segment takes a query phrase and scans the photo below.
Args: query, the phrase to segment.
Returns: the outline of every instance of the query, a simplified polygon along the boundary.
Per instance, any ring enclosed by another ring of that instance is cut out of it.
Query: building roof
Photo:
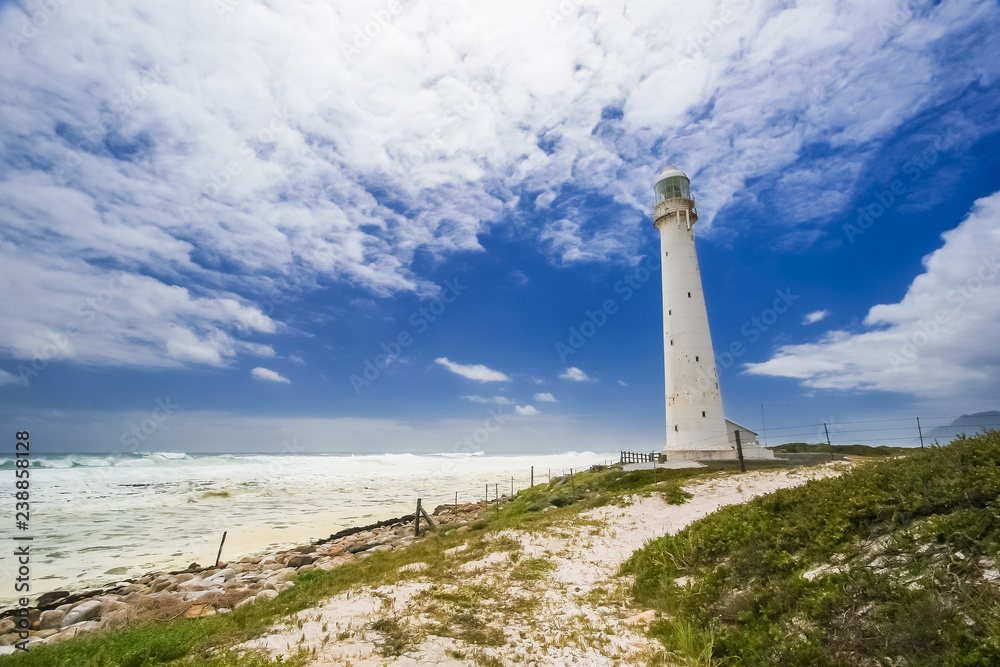
[[[747,432],[755,436],[759,434],[756,432],[738,423],[732,421],[726,418],[727,427],[735,427],[739,428],[739,430]],[[727,428],[727,430],[734,430],[731,428]]]

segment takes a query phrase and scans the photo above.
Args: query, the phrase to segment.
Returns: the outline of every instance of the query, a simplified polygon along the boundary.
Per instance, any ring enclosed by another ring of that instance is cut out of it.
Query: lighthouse
[[[678,460],[723,460],[737,458],[735,431],[740,430],[744,458],[773,458],[771,452],[758,446],[755,433],[725,418],[693,232],[698,216],[688,177],[673,164],[661,171],[654,188],[654,226],[660,234],[665,382],[666,440],[663,452],[667,462]]]

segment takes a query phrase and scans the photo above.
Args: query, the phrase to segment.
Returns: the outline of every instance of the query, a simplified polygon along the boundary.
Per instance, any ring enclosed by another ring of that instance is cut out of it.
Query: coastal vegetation
[[[651,630],[679,660],[691,664],[796,665],[1000,665],[1000,482],[1000,431],[991,431],[972,437],[961,436],[948,446],[914,450],[910,456],[859,466],[841,476],[777,491],[744,504],[726,507],[674,534],[655,540],[632,556],[622,571],[636,576],[634,590],[638,602],[655,608],[661,617]]]
[[[576,594],[577,605],[619,610],[650,609],[652,645],[641,657],[651,664],[727,665],[1000,664],[1000,580],[996,560],[1000,552],[1000,433],[991,432],[947,446],[908,451],[907,458],[875,454],[838,477],[815,481],[721,509],[675,533],[649,542],[626,562],[622,575]],[[512,627],[524,636],[543,637],[536,650],[608,650],[625,625],[581,612],[560,621],[559,633],[549,628],[552,595],[565,595],[554,576],[570,556],[561,548],[586,551],[589,541],[603,537],[604,524],[583,511],[604,507],[620,512],[657,495],[667,504],[682,505],[692,496],[684,487],[713,478],[742,481],[731,465],[704,468],[625,471],[619,466],[600,466],[556,478],[484,507],[468,522],[442,522],[437,530],[403,548],[376,551],[332,569],[300,567],[293,586],[276,596],[203,618],[158,620],[90,633],[58,644],[40,644],[3,660],[12,666],[94,667],[305,665],[313,655],[307,647],[276,658],[246,648],[245,643],[281,628],[295,638],[319,632],[323,644],[359,640],[373,642],[386,661],[413,651],[431,636],[453,642],[450,657],[478,665],[500,664],[497,652]],[[382,605],[375,618],[362,625],[336,625],[322,617],[324,601],[363,590]],[[391,592],[408,587],[411,596],[402,605]],[[768,470],[781,462],[751,463],[751,469]],[[483,566],[500,565],[483,577]]]

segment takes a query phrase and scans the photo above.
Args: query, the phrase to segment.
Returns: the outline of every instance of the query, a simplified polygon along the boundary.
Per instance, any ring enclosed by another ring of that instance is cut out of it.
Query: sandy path
[[[310,665],[431,665],[499,664],[607,666],[642,662],[659,648],[645,637],[642,621],[632,618],[641,611],[630,607],[629,578],[617,576],[620,565],[648,540],[675,531],[723,506],[746,501],[755,496],[839,473],[847,466],[841,463],[807,468],[728,475],[685,487],[694,497],[681,506],[667,505],[659,495],[632,498],[632,505],[603,507],[587,512],[576,524],[559,526],[542,535],[510,530],[490,538],[485,554],[481,545],[451,550],[447,583],[414,571],[412,579],[393,586],[356,589],[334,597],[321,606],[298,613],[299,623],[276,628],[273,634],[243,645],[287,656],[304,647],[313,657]],[[393,639],[405,638],[399,657],[392,655]],[[530,565],[542,565],[542,571],[534,571]]]

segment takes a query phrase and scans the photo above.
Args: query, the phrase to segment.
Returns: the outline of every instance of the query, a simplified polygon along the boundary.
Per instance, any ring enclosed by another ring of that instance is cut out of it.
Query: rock
[[[328,556],[335,557],[340,555],[344,553],[346,549],[343,544],[338,544],[325,550],[325,554]]]
[[[188,572],[184,572],[176,575],[171,575],[172,582],[179,584],[193,579],[197,576],[192,573]]]
[[[57,629],[63,627],[63,621],[66,615],[66,612],[58,610],[48,610],[41,613],[39,621],[39,629],[42,630]]]
[[[57,628],[49,628],[51,629],[40,630],[32,634],[42,639],[43,639],[56,634],[61,631]]]
[[[90,600],[81,603],[71,609],[64,617],[62,623],[63,627],[73,626],[73,625],[99,617],[102,609],[102,603],[98,600]]]
[[[371,548],[368,552],[391,551],[394,547],[390,544],[380,544]]]
[[[97,629],[100,624],[95,621],[85,621],[65,628],[57,633],[47,637],[44,641],[48,644],[53,644],[70,639],[83,632],[87,632]]]
[[[31,608],[29,611],[29,627],[33,630],[37,630],[40,617],[42,611],[36,608]]]
[[[61,591],[54,591],[41,594],[38,598],[36,603],[39,608],[44,607],[62,598],[69,596],[71,592],[59,590]]]
[[[467,525],[462,525],[457,528],[455,532],[458,534],[465,533],[470,531],[470,527]]]
[[[295,569],[290,567],[278,571],[267,579],[268,582],[272,584],[278,584],[290,580],[295,574]]]
[[[213,583],[202,579],[192,579],[181,583],[177,585],[177,590],[182,592],[203,591],[213,588]]]
[[[625,623],[629,625],[633,625],[648,624],[655,620],[656,614],[655,610],[650,610],[643,612],[626,619]]]
[[[195,604],[190,607],[184,612],[183,617],[187,619],[205,617],[215,615],[216,613],[215,609],[210,605]]]
[[[250,604],[254,602],[256,598],[255,596],[250,596],[238,602],[234,605],[234,608],[238,608],[243,606],[247,604]]]
[[[202,569],[202,566],[196,562],[192,562],[187,568],[188,570],[193,571],[197,571]]]
[[[297,570],[300,572],[306,572],[311,570],[316,569],[316,568],[315,564],[306,564],[308,565],[304,565]]]
[[[15,633],[7,633],[0,636],[0,647],[12,646],[14,643],[18,642],[20,638],[18,633],[14,632]]]
[[[304,545],[295,548],[294,551],[301,554],[307,554],[314,553],[318,549],[317,545]]]
[[[221,580],[221,582],[228,582],[236,576],[236,571],[230,568],[226,568],[221,570],[213,575],[210,579],[213,580]]]
[[[286,562],[286,566],[290,568],[298,568],[312,563],[316,560],[312,556],[306,555],[301,555],[299,556],[295,556],[291,558]]]
[[[255,596],[257,600],[270,600],[275,598],[278,596],[278,592],[275,590],[263,590]]]

